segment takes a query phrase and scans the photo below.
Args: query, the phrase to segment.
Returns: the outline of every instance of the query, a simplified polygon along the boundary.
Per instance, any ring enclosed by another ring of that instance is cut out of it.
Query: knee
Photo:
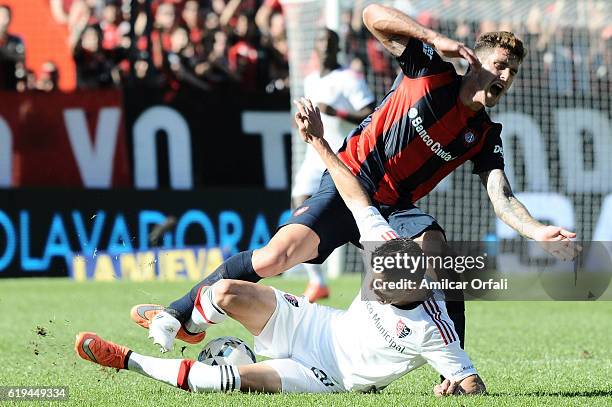
[[[212,286],[214,299],[216,304],[225,311],[227,311],[232,308],[233,304],[234,306],[239,295],[239,289],[240,281],[227,279],[223,279],[218,281]]]
[[[269,244],[269,245],[254,252],[254,257],[253,264],[257,263],[256,272],[262,277],[268,277],[276,275],[280,273],[288,268],[290,257],[287,248],[282,246],[274,246]]]

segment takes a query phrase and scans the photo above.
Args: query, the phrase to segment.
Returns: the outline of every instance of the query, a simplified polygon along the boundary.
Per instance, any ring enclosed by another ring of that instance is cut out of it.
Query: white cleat
[[[160,351],[164,353],[172,350],[176,336],[181,326],[181,322],[165,311],[161,311],[152,320],[149,327],[149,335],[148,337],[153,339],[153,343],[160,346]]]

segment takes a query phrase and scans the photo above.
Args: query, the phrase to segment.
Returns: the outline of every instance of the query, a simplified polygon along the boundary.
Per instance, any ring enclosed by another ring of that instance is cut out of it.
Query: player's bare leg
[[[235,279],[256,282],[262,278],[277,275],[296,265],[317,257],[320,239],[316,233],[308,227],[300,224],[290,224],[280,229],[265,247],[257,250],[238,253],[227,260],[209,276],[191,289],[186,295],[175,301],[164,311],[158,313],[148,326],[149,330],[149,337],[165,351],[172,349],[177,333],[191,335],[194,339],[187,342],[194,343],[203,339],[202,331],[195,329],[199,322],[190,320],[193,314],[195,302],[203,287],[210,286],[221,279]],[[145,326],[141,318],[133,319],[141,326]],[[150,304],[137,305],[135,309],[145,306],[150,306]]]
[[[276,296],[274,290],[270,287],[253,283],[236,280],[220,280],[210,287],[202,289],[212,293],[214,304],[228,316],[239,322],[252,334],[256,336],[259,335],[273,314],[276,308]],[[200,308],[205,309],[208,299],[204,298],[195,306],[194,313],[199,311]]]
[[[265,363],[240,366],[209,366],[192,360],[178,359],[163,359],[138,354],[124,347],[105,340],[94,334],[88,333],[78,335],[75,348],[80,357],[88,361],[115,368],[126,368],[146,376],[183,389],[196,392],[241,390],[246,391],[281,392],[281,379],[277,371]],[[274,312],[276,305],[276,295],[272,288],[253,283],[235,280],[220,280],[211,286],[202,288],[193,312],[193,319],[206,326],[221,322],[229,316],[239,322],[254,335],[259,335]]]
[[[282,228],[275,234],[267,245],[262,248],[253,251],[252,262],[252,266],[259,277],[269,277],[277,275],[298,264],[312,259],[318,257],[318,247],[320,240],[317,234],[307,226],[299,224],[290,224]]]
[[[184,390],[196,392],[229,391],[238,390],[245,391],[256,391],[276,393],[281,391],[281,378],[276,370],[264,362],[249,365],[237,366],[212,366],[188,359],[171,359],[159,358],[142,355],[132,351],[125,347],[106,340],[93,333],[80,333],[77,337],[75,343],[75,351],[84,360],[104,366],[119,369],[125,369],[139,373],[145,376]]]

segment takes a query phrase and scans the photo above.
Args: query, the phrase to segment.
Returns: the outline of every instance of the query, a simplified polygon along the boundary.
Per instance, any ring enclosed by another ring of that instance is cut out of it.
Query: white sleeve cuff
[[[397,237],[396,233],[376,208],[372,206],[368,206],[353,213],[356,222],[360,233],[360,242],[390,240]]]

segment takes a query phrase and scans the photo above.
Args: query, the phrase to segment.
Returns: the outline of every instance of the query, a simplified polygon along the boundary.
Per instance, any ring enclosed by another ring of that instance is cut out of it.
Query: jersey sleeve
[[[403,53],[397,59],[400,67],[405,75],[410,78],[416,78],[424,76],[438,74],[450,71],[454,71],[453,65],[447,62],[443,61],[437,52],[430,45],[426,44],[421,41],[411,37]]]
[[[460,346],[459,342],[455,341],[447,346],[434,350],[423,351],[422,356],[427,362],[431,366],[441,375],[452,381],[459,381],[469,376],[477,374],[477,371],[465,351]]]
[[[360,241],[363,245],[364,242],[377,242],[391,240],[398,237],[397,233],[392,228],[380,213],[375,207],[370,206],[361,210],[354,215],[360,234]]]
[[[423,341],[421,355],[427,362],[431,366],[440,374],[451,381],[458,381],[471,375],[478,373],[466,352],[461,348],[460,341],[453,322],[448,314],[444,301],[425,301],[422,306],[427,315],[426,320],[430,321]]]
[[[474,163],[473,174],[477,174],[495,169],[504,169],[504,164],[503,149],[501,137],[501,125],[497,123],[493,123],[492,127],[486,132],[483,148],[470,160]]]
[[[345,95],[351,106],[355,111],[361,110],[363,108],[371,104],[375,101],[375,97],[367,85],[366,81],[361,78],[355,78],[351,82],[349,87],[347,87]]]

